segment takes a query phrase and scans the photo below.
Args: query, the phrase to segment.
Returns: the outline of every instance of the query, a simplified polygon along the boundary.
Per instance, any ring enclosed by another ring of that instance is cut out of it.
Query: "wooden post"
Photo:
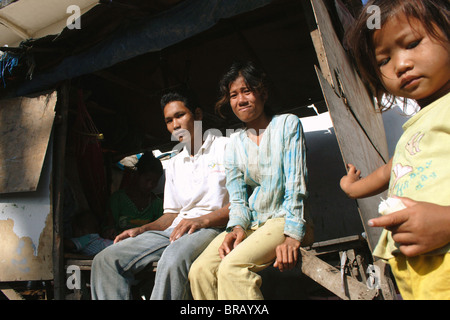
[[[64,261],[63,238],[63,217],[64,195],[65,156],[67,132],[69,101],[70,82],[66,81],[59,91],[59,97],[60,102],[58,105],[55,124],[54,139],[53,180],[53,184],[52,188],[53,198],[54,229],[53,252],[54,286],[54,298],[57,300],[63,300],[65,295],[65,282]]]

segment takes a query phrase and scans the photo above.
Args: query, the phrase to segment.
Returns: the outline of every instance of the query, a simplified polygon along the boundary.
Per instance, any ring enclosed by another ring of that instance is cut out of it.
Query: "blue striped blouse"
[[[304,202],[307,197],[306,186],[307,182],[306,151],[303,129],[299,118],[291,114],[275,115],[263,134],[259,146],[247,137],[247,130],[240,130],[232,134],[225,153],[226,184],[230,197],[230,218],[227,226],[228,230],[237,225],[241,226],[245,229],[256,228],[270,218],[285,217],[285,235],[301,241],[305,235]]]

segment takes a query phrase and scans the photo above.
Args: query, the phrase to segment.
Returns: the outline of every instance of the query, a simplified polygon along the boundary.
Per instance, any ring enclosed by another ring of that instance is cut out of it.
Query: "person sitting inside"
[[[189,276],[193,298],[197,300],[243,300],[264,299],[261,290],[262,279],[258,272],[272,265],[282,271],[292,269],[298,263],[300,245],[311,242],[312,231],[308,222],[310,220],[306,204],[307,190],[306,146],[300,119],[292,114],[274,115],[266,104],[268,97],[268,88],[266,74],[251,62],[235,62],[220,82],[221,99],[216,105],[219,111],[229,107],[244,124],[245,128],[232,134],[225,153],[226,186],[230,197],[230,206],[229,219],[226,230],[215,238],[192,265]]]
[[[142,155],[136,165],[129,182],[122,188],[113,193],[110,197],[107,215],[107,226],[103,228],[103,235],[109,239],[113,239],[119,234],[125,230],[132,228],[141,226],[154,221],[163,215],[163,200],[156,196],[153,191],[156,187],[163,173],[163,168],[160,160],[155,157],[152,152],[147,152]]]
[[[188,273],[191,265],[198,256],[223,229],[228,220],[228,195],[225,185],[224,153],[228,138],[215,136],[209,132],[205,137],[195,134],[195,122],[202,120],[202,113],[191,93],[180,91],[165,94],[161,99],[161,104],[167,129],[178,142],[183,145],[182,151],[169,160],[166,169],[164,196],[164,214],[157,220],[142,226],[126,230],[116,237],[114,245],[107,248],[94,258],[91,273],[91,291],[93,300],[117,300],[134,298],[130,287],[138,281],[138,274],[154,262],[158,261],[154,284],[150,300],[171,300],[192,299],[188,277]]]

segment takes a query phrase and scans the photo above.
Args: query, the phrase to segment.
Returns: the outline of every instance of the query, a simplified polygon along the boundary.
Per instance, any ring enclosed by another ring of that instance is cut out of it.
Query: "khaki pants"
[[[226,236],[226,232],[222,233],[215,238],[205,250],[196,260],[192,266],[189,275],[190,284],[193,297],[197,300],[259,300],[264,299],[260,290],[261,284],[261,277],[256,273],[273,264],[276,256],[275,251],[276,247],[285,241],[284,228],[285,218],[277,218],[275,219],[270,219],[256,230],[246,230],[247,237],[222,260],[219,255],[218,249]]]

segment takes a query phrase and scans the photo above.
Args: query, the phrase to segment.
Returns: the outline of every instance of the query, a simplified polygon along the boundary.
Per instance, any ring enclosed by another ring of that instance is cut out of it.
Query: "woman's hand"
[[[407,198],[400,198],[407,209],[405,209],[373,219],[369,220],[369,225],[373,227],[383,227],[392,232],[392,237],[394,241],[400,244],[399,250],[406,256],[411,257],[426,253],[450,243],[450,206],[442,206],[425,202],[420,202]]]
[[[131,237],[135,237],[144,232],[145,230],[141,227],[135,227],[137,228],[128,229],[124,231],[120,234],[114,239],[114,244],[127,238]]]
[[[225,258],[225,256],[229,254],[234,248],[246,238],[246,234],[244,230],[241,226],[235,226],[232,231],[227,234],[222,244],[219,248],[219,254],[221,259]]]
[[[276,251],[276,258],[275,262],[273,266],[278,269],[282,272],[285,270],[291,270],[296,266],[298,259],[300,245],[300,241],[287,236],[283,244],[277,246]]]

